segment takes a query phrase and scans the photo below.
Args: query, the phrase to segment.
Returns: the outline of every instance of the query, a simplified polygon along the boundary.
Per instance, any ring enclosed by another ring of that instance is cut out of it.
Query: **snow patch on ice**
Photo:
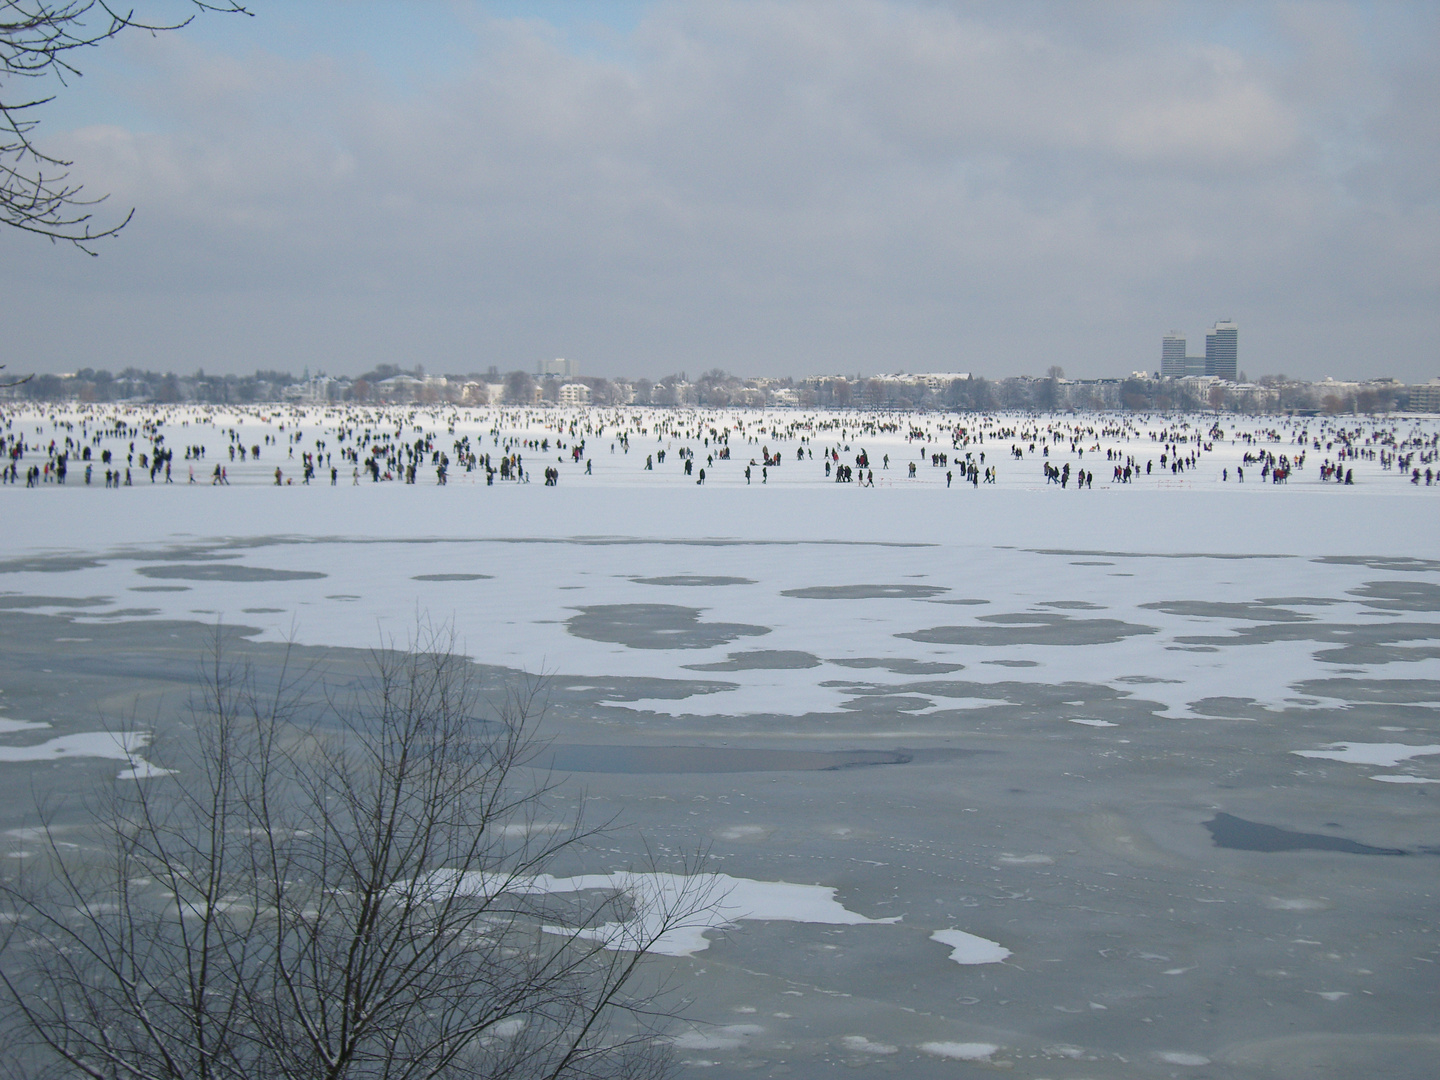
[[[1433,784],[1440,783],[1440,779],[1415,776],[1404,774],[1381,774],[1369,776],[1370,779],[1381,782],[1400,784]]]
[[[1119,726],[1117,724],[1099,719],[1093,718],[1067,717],[1066,719],[1071,723],[1100,728]]]
[[[842,1036],[840,1041],[843,1048],[850,1051],[880,1056],[892,1055],[898,1052],[898,1047],[894,1045],[880,1042],[873,1042],[864,1036],[854,1035]]]
[[[926,1054],[947,1059],[967,1061],[980,1061],[989,1059],[999,1048],[997,1044],[978,1042],[959,1042],[935,1041],[920,1044],[919,1049]]]
[[[1440,745],[1414,745],[1394,743],[1335,742],[1317,750],[1297,750],[1291,752],[1297,756],[1384,767],[1393,767],[1403,761],[1416,757],[1440,754]]]
[[[149,732],[86,732],[54,737],[42,743],[28,746],[0,746],[0,762],[20,763],[82,757],[92,757],[126,762],[131,767],[117,775],[119,780],[146,779],[170,774],[170,770],[156,768],[138,754],[149,744],[151,736]]]
[[[952,947],[949,959],[961,965],[976,965],[1002,962],[1011,955],[1011,951],[995,942],[955,929],[948,929],[932,932],[930,939]]]
[[[1209,1058],[1199,1054],[1180,1052],[1161,1052],[1157,1056],[1162,1061],[1168,1064],[1183,1066],[1197,1067],[1210,1064]]]
[[[1052,857],[1041,854],[1013,855],[1008,854],[1002,854],[996,861],[1002,865],[1017,866],[1030,866],[1051,865],[1055,862]]]
[[[1327,909],[1330,905],[1324,901],[1307,898],[1290,898],[1270,897],[1265,900],[1264,905],[1271,910],[1290,911],[1317,911]]]
[[[696,1029],[673,1036],[672,1041],[677,1048],[691,1050],[731,1050],[740,1048],[745,1042],[764,1031],[764,1027],[748,1024],[736,1024],[706,1030]]]
[[[0,718],[0,736],[26,730],[49,727],[49,723],[16,720],[8,718]]]
[[[438,892],[454,888],[461,894],[491,895],[502,890],[535,895],[601,890],[625,893],[635,909],[631,919],[580,929],[547,925],[547,932],[583,937],[611,949],[628,951],[646,948],[652,953],[671,956],[687,956],[709,949],[707,933],[729,928],[741,921],[784,921],[832,925],[888,924],[899,922],[901,916],[873,919],[844,908],[835,898],[836,887],[738,878],[720,873],[692,875],[626,872],[558,877],[547,875],[516,879],[475,872],[458,878],[451,872],[439,872],[429,880]],[[667,912],[674,925],[667,925]]]

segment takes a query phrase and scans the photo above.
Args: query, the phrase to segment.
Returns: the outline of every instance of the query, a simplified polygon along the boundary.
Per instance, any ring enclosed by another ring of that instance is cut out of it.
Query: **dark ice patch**
[[[626,703],[644,700],[683,700],[690,697],[736,690],[740,684],[728,681],[672,679],[649,677],[602,676],[596,677],[557,677],[546,687],[550,692],[550,714],[563,720],[573,708],[586,715],[594,702]]]
[[[1287,559],[1297,557],[1286,554],[1233,554],[1190,552],[1131,552],[1100,550],[1066,549],[1022,549],[1030,553],[1046,555],[1115,558],[1204,559],[1232,560],[1267,559]]]
[[[965,751],[854,750],[834,751],[804,751],[755,748],[681,746],[570,745],[553,745],[537,759],[536,766],[558,771],[623,774],[776,772],[783,771],[833,771],[876,766],[909,764],[919,757],[958,756]]]
[[[1214,696],[1205,698],[1189,703],[1189,709],[1200,715],[1233,719],[1254,719],[1265,712],[1264,706],[1253,697]]]
[[[828,660],[831,664],[848,668],[863,669],[880,669],[887,670],[894,674],[909,675],[934,675],[947,674],[964,669],[964,665],[960,664],[922,661],[899,658],[845,658]]]
[[[1051,602],[1041,602],[1036,606],[1064,610],[1104,610],[1103,606],[1083,601],[1053,601]]]
[[[837,680],[822,681],[819,685],[848,693],[852,699],[844,707],[854,710],[861,701],[885,702],[934,700],[942,713],[945,708],[944,699],[975,699],[995,702],[993,706],[967,707],[962,711],[967,725],[993,720],[1050,722],[1072,718],[1105,719],[1123,725],[1156,720],[1164,705],[1130,696],[1129,692],[1101,684],[1074,682],[1055,684],[1016,681],[988,682],[938,679],[895,684],[848,682]],[[879,711],[883,705],[867,707],[867,711]]]
[[[1305,680],[1293,686],[1298,693],[1353,702],[1395,704],[1413,704],[1440,701],[1440,680],[1417,679],[1407,680],[1355,679],[1332,678]]]
[[[180,564],[136,567],[136,573],[151,578],[205,581],[244,582],[271,582],[318,579],[326,577],[325,573],[313,571],[286,570],[229,564]]]
[[[1112,566],[1116,564],[1110,561],[1094,560],[1076,560],[1071,562],[1071,565],[1080,566]]]
[[[1314,616],[1271,605],[1263,601],[1247,602],[1217,602],[1193,600],[1152,602],[1139,605],[1143,609],[1160,611],[1167,614],[1185,617],[1243,620],[1265,622],[1293,622],[1312,621]]]
[[[795,650],[754,650],[731,653],[726,661],[703,664],[681,665],[688,670],[722,672],[752,670],[777,670],[806,669],[819,666],[821,662],[819,658],[807,652]]]
[[[1013,668],[1027,668],[1040,666],[1038,662],[1032,660],[1014,659],[1002,659],[998,660],[992,660],[982,661],[983,664]]]
[[[142,555],[121,555],[116,557],[122,559],[132,558],[138,561],[203,562],[231,560],[240,558],[240,552],[219,551],[208,548],[198,548],[182,547],[163,551],[148,550]]]
[[[330,594],[323,598],[331,600],[349,602],[359,601],[362,597],[358,595],[350,594]]]
[[[151,586],[134,586],[128,587],[128,591],[143,593],[165,593],[191,591],[190,586],[172,585],[153,585]]]
[[[978,616],[977,621],[991,624],[983,626],[942,626],[894,635],[898,637],[925,643],[995,647],[1025,645],[1089,645],[1115,643],[1132,636],[1157,633],[1156,628],[1114,619],[1079,619],[1060,613],[1019,613]]]
[[[840,708],[848,712],[885,717],[897,714],[924,712],[934,707],[934,702],[929,698],[907,694],[870,695],[853,698],[840,703]]]
[[[782,590],[781,595],[797,598],[831,600],[893,599],[925,599],[949,592],[948,588],[939,586],[911,584],[854,584],[852,585],[818,586],[787,590]]]
[[[1440,585],[1428,582],[1400,580],[1366,582],[1358,589],[1349,590],[1349,595],[1360,597],[1361,603],[1368,607],[1391,611],[1416,611],[1431,612],[1440,611]]]
[[[1323,556],[1312,560],[1318,563],[1334,565],[1361,566],[1375,570],[1389,572],[1431,572],[1440,571],[1440,560],[1409,557]]]
[[[1329,663],[1350,664],[1382,662],[1387,654],[1375,650],[1375,646],[1390,646],[1408,642],[1440,640],[1440,623],[1339,624],[1335,623],[1298,622],[1294,623],[1265,623],[1234,628],[1228,636],[1178,636],[1174,639],[1178,646],[1200,647],[1260,645],[1283,641],[1312,641],[1319,645],[1332,645],[1337,647],[1316,652],[1316,658]]]
[[[70,555],[49,555],[0,560],[0,573],[38,572],[43,573],[60,573],[101,567],[106,564],[101,560],[90,556]]]
[[[700,610],[676,605],[652,604],[618,604],[578,608],[579,613],[566,621],[567,630],[575,636],[591,640],[615,643],[638,649],[700,649],[726,645],[741,637],[765,635],[771,631],[769,627],[732,623],[703,623],[699,621]]]
[[[265,614],[272,613],[283,613],[285,609],[270,607],[248,607],[241,609],[243,613]]]
[[[948,599],[936,599],[928,602],[955,606],[977,606],[986,605],[991,602],[983,599],[965,598],[952,598]]]
[[[666,576],[631,578],[635,583],[660,586],[695,587],[709,587],[756,584],[754,580],[742,577],[718,575],[670,575]]]
[[[1316,659],[1330,663],[1377,665],[1398,662],[1416,662],[1440,657],[1440,646],[1405,647],[1394,645],[1352,645],[1339,649],[1322,651],[1315,654]]]
[[[1119,677],[1114,680],[1116,682],[1134,685],[1167,684],[1179,684],[1184,680],[1169,679],[1145,675],[1131,675]]]
[[[476,573],[433,573],[412,576],[412,580],[421,581],[444,582],[487,580],[493,579],[492,575]]]
[[[1224,813],[1217,813],[1215,817],[1204,823],[1217,847],[1238,850],[1271,853],[1305,850],[1328,851],[1356,854],[1402,856],[1410,854],[1403,849],[1377,847],[1344,838],[1289,830],[1261,823],[1252,822]]]
[[[109,597],[95,596],[84,598],[64,597],[32,596],[17,594],[0,595],[0,609],[21,610],[45,607],[78,608],[94,607],[112,603],[113,599]]]

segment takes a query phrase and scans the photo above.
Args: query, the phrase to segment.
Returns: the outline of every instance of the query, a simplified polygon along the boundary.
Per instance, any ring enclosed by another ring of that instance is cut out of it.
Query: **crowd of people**
[[[664,478],[752,485],[828,482],[866,488],[901,485],[988,485],[1095,490],[1094,461],[1103,456],[1110,473],[1100,486],[1244,484],[1248,470],[1263,483],[1282,485],[1301,480],[1349,487],[1393,478],[1429,488],[1440,482],[1440,417],[1266,417],[1112,414],[912,414],[655,408],[264,407],[70,405],[59,407],[0,405],[0,479],[7,485],[128,487],[147,484],[325,486],[396,483],[448,485],[453,476],[488,486],[530,483],[532,464],[539,464],[545,487],[558,487],[567,475],[586,482],[650,482]]]

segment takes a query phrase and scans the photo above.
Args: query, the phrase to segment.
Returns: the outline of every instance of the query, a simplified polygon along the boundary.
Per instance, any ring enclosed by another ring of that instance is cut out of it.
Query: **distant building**
[[[575,361],[558,358],[553,360],[543,360],[538,362],[536,375],[541,376],[557,376],[563,378],[572,379],[578,376],[578,365]]]
[[[1427,384],[1410,386],[1408,390],[1409,408],[1411,412],[1420,412],[1435,413],[1440,412],[1440,378],[1430,380]]]
[[[1232,382],[1236,381],[1237,375],[1238,341],[1238,326],[1232,321],[1222,321],[1216,323],[1212,329],[1206,332],[1205,375]]]
[[[1187,374],[1186,359],[1186,339],[1177,331],[1173,331],[1162,338],[1162,354],[1160,372],[1161,378],[1181,378]]]
[[[582,383],[565,383],[558,388],[558,404],[562,406],[576,406],[589,404],[591,397],[590,387]]]

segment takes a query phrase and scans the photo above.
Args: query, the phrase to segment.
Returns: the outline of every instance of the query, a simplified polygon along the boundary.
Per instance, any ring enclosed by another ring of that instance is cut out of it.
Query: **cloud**
[[[357,371],[381,359],[451,370],[526,364],[543,355],[579,356],[586,371],[656,375],[683,367],[798,374],[819,370],[966,369],[997,376],[1062,364],[1071,372],[1110,375],[1153,364],[1162,332],[1233,316],[1242,324],[1242,368],[1315,374],[1352,372],[1384,350],[1384,373],[1423,378],[1437,324],[1436,135],[1424,101],[1436,87],[1434,59],[1406,52],[1424,12],[1333,8],[1248,9],[1238,30],[1218,8],[944,5],[873,0],[658,4],[604,49],[583,49],[543,20],[457,19],[455,56],[441,70],[398,81],[376,54],[265,42],[261,17],[245,49],[173,34],[129,44],[144,77],[126,87],[153,122],[80,128],[57,140],[91,187],[139,209],[135,223],[80,282],[55,251],[5,239],[10,281],[28,305],[73,305],[66,291],[84,287],[95,316],[34,333],[27,346],[60,367],[99,344],[140,364],[159,346],[215,369],[310,365]]]

